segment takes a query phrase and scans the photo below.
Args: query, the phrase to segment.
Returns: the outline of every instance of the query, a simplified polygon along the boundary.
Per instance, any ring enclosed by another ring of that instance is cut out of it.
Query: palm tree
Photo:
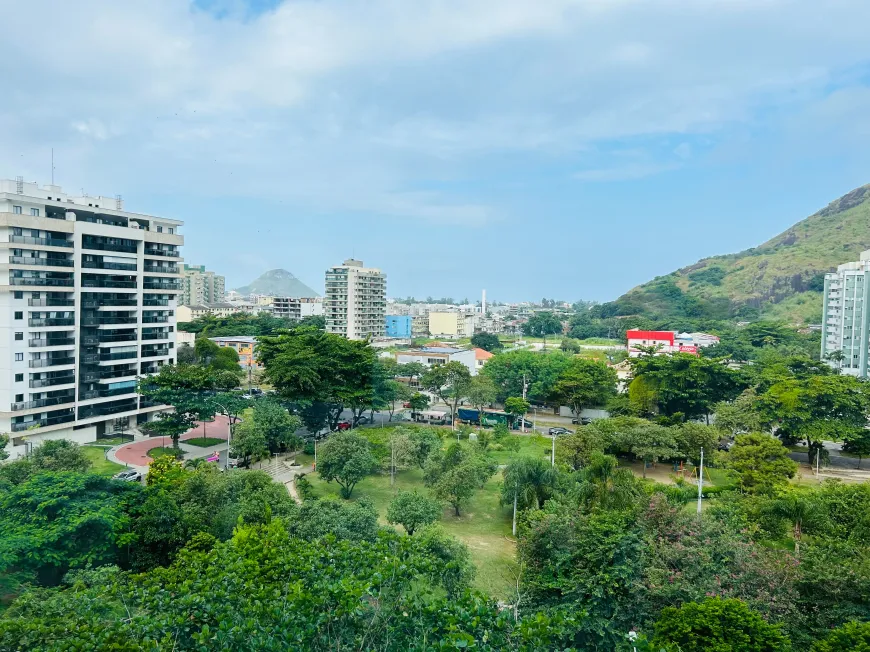
[[[841,350],[836,350],[830,352],[825,355],[825,358],[829,361],[837,363],[837,368],[840,369],[842,368],[842,363],[845,361],[846,357],[845,353]]]
[[[792,526],[795,545],[795,554],[798,558],[800,554],[800,545],[804,527],[816,525],[821,518],[822,513],[818,503],[794,493],[789,493],[774,501],[770,509],[773,515],[787,520]]]
[[[516,523],[517,509],[541,508],[543,504],[552,494],[558,478],[558,473],[552,465],[539,458],[521,457],[510,462],[503,471],[504,480],[501,499],[502,504],[513,504],[513,521],[512,532],[516,535]]]
[[[579,493],[582,500],[589,506],[595,505],[608,509],[620,509],[630,506],[641,493],[637,481],[629,469],[619,468],[617,459],[613,456],[595,453],[586,467],[580,471]]]
[[[188,469],[195,470],[205,465],[206,463],[205,459],[201,458],[193,458],[185,461],[184,468]]]

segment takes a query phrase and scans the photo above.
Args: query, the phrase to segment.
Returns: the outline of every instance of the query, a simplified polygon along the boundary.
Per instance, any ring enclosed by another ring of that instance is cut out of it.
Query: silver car
[[[129,482],[141,482],[142,478],[141,472],[134,470],[125,470],[113,476],[113,479]]]

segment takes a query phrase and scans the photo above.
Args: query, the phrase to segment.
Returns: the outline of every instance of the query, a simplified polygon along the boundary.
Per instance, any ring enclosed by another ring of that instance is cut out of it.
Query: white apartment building
[[[866,307],[870,301],[870,249],[861,253],[859,261],[851,262],[838,266],[837,271],[825,275],[824,288],[821,351],[821,358],[843,373],[863,378],[867,377],[868,357],[868,345],[870,345],[870,316]],[[828,355],[841,351],[843,360],[833,359],[828,361]]]
[[[178,266],[183,238],[178,231],[183,222],[124,211],[121,197],[77,197],[63,193],[61,187],[24,182],[20,180],[0,180],[0,432],[11,433],[11,458],[19,457],[42,440],[64,438],[82,443],[95,440],[99,434],[114,432],[121,421],[132,426],[147,420],[166,406],[152,405],[135,394],[137,377],[151,373],[175,359],[175,301],[181,286]]]
[[[341,265],[327,270],[325,279],[326,293],[323,303],[324,314],[327,332],[339,334],[351,339],[359,340],[385,336],[386,292],[386,275],[378,269],[364,267],[363,261],[348,259]]]
[[[318,298],[271,297],[270,305],[273,316],[299,320],[305,317],[323,315],[323,300]]]
[[[178,300],[180,305],[188,305],[186,306],[220,303],[226,300],[225,277],[208,270],[202,265],[195,266],[181,264],[180,269],[182,276],[182,291]]]

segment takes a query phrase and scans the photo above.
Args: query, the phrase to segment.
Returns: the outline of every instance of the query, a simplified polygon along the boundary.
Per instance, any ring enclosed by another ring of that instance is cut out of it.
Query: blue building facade
[[[385,328],[387,337],[396,338],[402,338],[406,339],[411,338],[412,328],[412,317],[407,315],[387,315],[385,318]]]

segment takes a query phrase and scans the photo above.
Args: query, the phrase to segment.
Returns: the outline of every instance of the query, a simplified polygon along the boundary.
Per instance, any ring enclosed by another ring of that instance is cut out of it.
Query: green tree
[[[301,440],[295,433],[301,426],[301,420],[294,415],[289,414],[286,408],[274,401],[266,399],[261,399],[255,403],[252,413],[252,426],[261,431],[267,448],[271,454],[296,448],[301,444]]]
[[[397,365],[395,377],[408,378],[411,383],[422,377],[426,370],[426,366],[419,362],[411,362]]]
[[[490,377],[479,375],[471,378],[470,384],[466,393],[466,397],[470,404],[478,410],[478,422],[481,426],[484,409],[489,406],[496,400],[497,390]]]
[[[719,361],[696,357],[692,354],[678,353],[670,355],[658,355],[642,356],[631,359],[633,380],[630,386],[641,383],[653,394],[658,411],[667,416],[681,415],[682,420],[690,420],[703,416],[709,417],[713,404],[736,397],[744,386],[740,376]]]
[[[672,428],[675,439],[676,447],[680,453],[697,466],[700,462],[701,449],[705,451],[708,457],[717,449],[722,431],[716,427],[693,422],[687,422]]]
[[[575,358],[570,365],[560,376],[553,389],[554,397],[563,404],[570,406],[574,414],[578,417],[584,407],[605,405],[609,398],[615,395],[617,379],[615,371],[602,362],[581,358]]]
[[[617,440],[617,445],[626,450],[643,462],[643,477],[646,478],[646,468],[648,464],[655,464],[662,459],[672,459],[678,457],[680,453],[678,449],[677,439],[672,428],[647,422],[643,422],[622,431]]]
[[[473,335],[471,339],[471,346],[483,349],[489,352],[494,353],[501,351],[504,347],[497,335],[483,332],[481,332]]]
[[[403,404],[411,400],[414,394],[409,386],[401,382],[394,380],[388,380],[382,389],[382,397],[389,412],[389,421],[392,421],[395,412],[397,408],[397,404]]]
[[[86,472],[91,467],[91,463],[78,444],[66,439],[46,440],[32,450],[30,460],[33,466],[34,472],[53,471],[65,471]]]
[[[847,650],[851,652],[870,652],[870,623],[850,622],[832,631],[824,640],[815,642],[810,652],[843,652]]]
[[[642,492],[636,479],[629,469],[619,467],[617,459],[612,456],[599,453],[593,453],[589,462],[580,472],[578,479],[578,494],[583,504],[590,507],[595,506],[610,510],[625,510],[634,506]]]
[[[247,466],[251,463],[268,456],[269,451],[266,430],[256,424],[253,419],[246,419],[234,425],[230,448],[232,457],[242,460],[242,465]]]
[[[354,488],[361,479],[375,472],[378,464],[372,453],[370,444],[365,438],[353,432],[347,431],[334,434],[320,447],[318,458],[318,466],[317,470],[321,477],[328,482],[334,480],[340,485],[342,497],[346,499],[350,498]]]
[[[562,333],[562,324],[555,314],[549,311],[541,311],[533,314],[522,326],[524,335],[532,337],[539,337],[544,339],[544,345],[546,348],[546,336]]]
[[[558,351],[552,351],[546,354],[525,350],[520,350],[497,354],[487,362],[481,373],[491,378],[498,389],[498,400],[502,401],[511,396],[523,396],[524,383],[528,384],[526,397],[537,403],[547,403],[552,395],[553,388],[559,377],[571,363],[572,357]]]
[[[558,471],[547,461],[538,457],[525,457],[512,459],[503,470],[504,481],[502,487],[501,500],[502,504],[509,505],[513,504],[516,497],[518,509],[540,509],[546,500],[552,496],[556,489],[558,477]]]
[[[0,461],[8,459],[9,453],[6,449],[10,439],[8,434],[0,433]]]
[[[57,585],[67,570],[95,565],[118,563],[124,548],[136,538],[130,532],[128,505],[135,502],[141,487],[132,483],[122,483],[98,476],[66,471],[61,472],[43,471],[17,485],[0,492],[0,576],[16,572],[23,573],[42,585]]]
[[[749,652],[788,652],[791,648],[789,641],[778,626],[769,624],[756,612],[739,600],[714,597],[701,602],[688,602],[678,608],[672,607],[665,608],[655,626],[655,635],[652,641],[653,648],[661,647],[669,651],[692,650],[709,650],[713,652],[730,652],[734,650]]]
[[[417,413],[424,411],[429,407],[429,399],[427,395],[417,392],[410,397],[409,402],[412,412],[412,416],[416,416]]]
[[[757,407],[757,393],[751,388],[744,391],[732,401],[724,401],[716,404],[713,409],[715,414],[715,426],[731,437],[741,434],[762,431],[762,419]]]
[[[414,463],[422,469],[433,452],[441,451],[442,442],[437,430],[426,427],[414,427],[409,430],[408,436],[411,446],[411,458]]]
[[[433,500],[414,490],[412,491],[399,491],[389,505],[386,516],[389,523],[402,525],[409,535],[413,535],[416,530],[440,519],[442,511],[442,505],[437,501]]]
[[[772,503],[770,510],[774,516],[785,520],[791,525],[795,551],[795,556],[799,558],[802,535],[805,527],[812,527],[820,522],[823,517],[819,504],[811,498],[792,491],[784,494]]]
[[[752,493],[770,493],[779,487],[785,486],[796,472],[799,465],[788,457],[788,449],[777,439],[766,434],[755,433],[738,436],[727,457],[727,466],[737,472],[742,490]]]
[[[436,497],[447,502],[452,506],[457,517],[461,515],[460,509],[474,493],[481,488],[496,471],[497,466],[493,460],[458,443],[454,443],[444,452],[439,451],[431,455],[424,469],[424,483],[431,488]]]
[[[421,379],[422,386],[436,395],[451,408],[451,418],[454,429],[456,412],[460,401],[468,396],[472,378],[468,368],[460,362],[452,361],[445,364],[433,366],[424,373]]]
[[[784,380],[773,385],[759,397],[760,410],[766,422],[776,428],[778,434],[797,439],[806,439],[810,448],[810,463],[814,462],[815,454],[823,448],[822,441],[843,441],[863,436],[870,410],[870,387],[867,383],[852,376],[814,376],[804,379],[797,378]]]
[[[373,349],[365,342],[353,340],[312,328],[298,328],[291,331],[272,336],[259,338],[258,356],[265,369],[265,376],[282,396],[291,401],[307,405],[318,403],[325,405],[327,426],[332,430],[336,429],[344,407],[350,407],[360,413],[370,403],[375,355]]]
[[[504,405],[505,411],[513,417],[515,421],[522,420],[528,412],[531,406],[529,402],[520,397],[509,397],[505,400]]]

